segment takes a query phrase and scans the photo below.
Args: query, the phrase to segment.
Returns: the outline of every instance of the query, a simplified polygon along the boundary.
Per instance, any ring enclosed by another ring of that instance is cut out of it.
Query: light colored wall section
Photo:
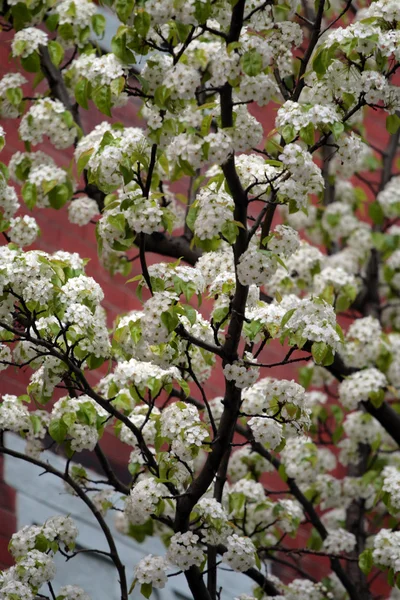
[[[106,541],[91,512],[80,499],[72,496],[65,491],[62,481],[51,475],[45,473],[39,468],[21,460],[5,456],[5,481],[17,490],[17,527],[42,523],[48,518],[59,514],[70,515],[75,521],[79,530],[77,542],[81,547],[108,551]],[[63,585],[79,585],[89,593],[93,600],[120,600],[116,569],[108,558],[93,554],[82,554],[66,563],[61,554],[56,557],[57,573],[54,583],[56,591]],[[133,566],[146,554],[165,554],[164,546],[158,538],[149,538],[144,544],[140,544],[116,531],[113,522],[112,516],[107,515],[106,520],[114,536],[121,559],[126,566],[128,584],[133,580]],[[222,600],[232,600],[241,593],[250,593],[251,587],[249,580],[241,574],[219,570],[219,585],[223,586]],[[163,590],[155,591],[151,600],[183,600],[191,598],[184,576],[180,575],[171,579]],[[42,457],[60,471],[65,469],[65,459],[46,451]],[[15,450],[23,452],[25,442],[15,435],[7,434],[6,444]],[[142,596],[137,588],[129,598],[133,600],[139,600]]]

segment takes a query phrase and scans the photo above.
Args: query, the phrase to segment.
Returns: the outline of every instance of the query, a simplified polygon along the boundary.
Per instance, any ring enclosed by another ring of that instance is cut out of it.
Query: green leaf
[[[196,19],[199,23],[200,24],[204,24],[210,16],[211,14],[211,5],[210,1],[205,1],[207,2],[199,2],[195,4],[195,15]]]
[[[69,110],[67,110],[61,113],[60,113],[63,121],[69,128],[74,126],[75,124],[72,114]]]
[[[40,71],[40,60],[39,55],[37,52],[33,52],[28,56],[24,58],[21,58],[21,62],[22,66],[26,71],[31,73],[35,73]]]
[[[213,321],[215,325],[219,325],[225,322],[228,316],[229,312],[229,308],[227,307],[223,307],[216,309],[213,313]]]
[[[400,117],[396,114],[392,114],[394,115],[389,115],[386,120],[386,127],[387,131],[391,134],[396,134],[400,126]]]
[[[257,76],[262,70],[263,66],[263,62],[262,55],[254,49],[253,49],[244,53],[241,59],[241,63],[244,73],[250,76]]]
[[[92,18],[92,27],[97,36],[102,36],[104,33],[106,25],[106,20],[104,16],[104,15],[97,13]]]
[[[54,65],[58,67],[63,59],[64,55],[64,51],[63,47],[56,41],[52,40],[48,42],[48,49],[51,60],[52,61]]]
[[[181,388],[185,395],[185,397],[188,397],[190,394],[190,389],[188,383],[183,379],[179,379],[179,381],[178,382]]]
[[[319,77],[322,77],[325,73],[329,65],[329,48],[322,48],[316,55],[313,61],[312,65],[314,70]]]
[[[118,214],[116,215],[111,215],[107,217],[108,222],[112,225],[114,229],[121,232],[125,232],[126,222],[125,218],[123,214]]]
[[[151,20],[150,15],[146,11],[142,10],[135,15],[134,20],[134,26],[135,30],[138,34],[144,38],[146,37],[150,28]]]
[[[299,133],[300,137],[308,146],[312,146],[314,144],[315,138],[315,133],[314,126],[311,122],[305,127],[301,128]]]
[[[384,221],[384,214],[381,205],[376,201],[369,204],[368,209],[368,213],[373,222],[378,225],[382,225]]]
[[[311,529],[311,533],[310,537],[307,542],[307,547],[313,550],[319,551],[321,549],[323,541],[319,534],[315,528]]]
[[[342,437],[344,433],[344,429],[340,424],[334,431],[332,435],[332,440],[334,444],[337,444],[338,442]]]
[[[94,425],[97,420],[97,413],[95,407],[89,402],[85,402],[79,405],[79,409],[77,412],[77,417],[83,424],[88,425]]]
[[[335,304],[335,308],[337,313],[343,312],[347,310],[351,304],[351,300],[347,296],[343,294],[339,294],[339,296],[338,296]]]
[[[141,586],[140,591],[143,596],[148,599],[149,599],[152,593],[152,584],[144,583]]]
[[[104,114],[111,117],[111,91],[109,86],[103,86],[95,89],[92,94],[92,98],[94,103],[99,110]]]
[[[238,233],[238,227],[235,222],[230,221],[226,221],[222,226],[221,229],[221,233],[226,240],[231,244],[234,244],[236,240]]]
[[[156,88],[156,89],[154,93],[154,102],[158,108],[162,110],[166,110],[167,108],[166,103],[169,98],[170,98],[171,94],[172,93],[170,89],[165,86],[161,85]]]
[[[51,32],[55,31],[58,25],[59,19],[59,15],[55,13],[53,13],[47,17],[45,22],[46,26]]]
[[[328,351],[328,347],[326,343],[324,342],[314,342],[312,345],[311,349],[312,355],[316,364],[323,364],[323,362],[326,356]]]
[[[187,225],[191,231],[194,231],[194,227],[198,212],[198,208],[194,203],[190,208],[187,215],[186,222]]]
[[[73,26],[69,23],[64,23],[59,26],[57,31],[59,36],[63,39],[67,41],[70,40],[74,40],[75,36],[75,34]]]
[[[135,57],[133,53],[127,46],[126,33],[119,33],[121,29],[126,30],[126,27],[121,27],[117,32],[116,36],[113,37],[111,44],[112,52],[122,61],[129,64],[135,64]]]
[[[336,51],[339,45],[338,43],[334,43],[329,47],[322,47],[317,53],[314,59],[312,64],[313,68],[319,79],[325,74],[328,68],[334,59]]]
[[[344,130],[344,124],[341,122],[336,122],[332,124],[330,128],[335,139],[338,139],[343,132]]]
[[[37,192],[36,185],[27,181],[23,186],[21,192],[23,198],[25,203],[29,210],[32,210],[36,204],[37,200]]]
[[[365,550],[359,555],[359,559],[358,563],[361,570],[365,575],[369,574],[373,566],[373,550],[370,548]]]
[[[296,308],[293,308],[286,312],[282,319],[281,324],[281,328],[284,328],[296,310]]]
[[[153,535],[154,527],[152,519],[148,519],[144,524],[140,525],[129,525],[129,535],[141,544],[147,536]]]
[[[379,408],[382,404],[384,400],[384,397],[385,393],[383,389],[381,389],[375,392],[371,392],[369,395],[369,399],[375,408]]]
[[[347,111],[350,107],[354,105],[355,101],[355,96],[352,94],[347,92],[343,92],[342,96],[343,104],[343,108]]]
[[[191,325],[194,325],[196,323],[197,317],[197,313],[195,309],[189,305],[185,305],[183,306],[184,312],[189,321]]]
[[[29,416],[32,426],[32,427],[34,434],[37,434],[41,429],[41,420],[38,416],[34,414],[30,414],[30,418]]]
[[[178,324],[179,324],[179,320],[177,315],[175,312],[170,310],[171,311],[164,311],[161,315],[161,321],[167,329],[169,334],[170,333],[175,330]]]
[[[288,124],[283,127],[281,133],[286,143],[290,143],[291,142],[295,139],[296,135],[296,133],[295,129],[293,125]]]
[[[306,389],[310,386],[313,376],[313,368],[305,367],[301,367],[299,370],[299,383]]]
[[[62,443],[64,441],[68,431],[67,425],[60,419],[55,419],[50,422],[49,429],[49,433],[52,438],[58,443]]]
[[[285,482],[289,479],[288,478],[285,467],[282,462],[278,469],[278,473],[282,480]]]
[[[104,362],[105,361],[104,357],[97,357],[93,355],[90,355],[87,360],[87,365],[90,370],[96,369],[100,367]]]
[[[89,90],[90,86],[88,80],[82,77],[77,83],[74,89],[74,94],[77,102],[83,109],[88,109],[88,104]]]
[[[27,42],[26,41],[21,39],[22,40],[18,40],[14,41],[13,46],[13,55],[16,56],[20,56],[25,50],[27,46]]]
[[[19,88],[10,88],[6,90],[6,96],[9,102],[14,106],[18,107],[22,100],[23,96],[22,90]]]
[[[50,206],[58,210],[58,209],[62,208],[71,197],[72,195],[69,186],[65,184],[59,184],[52,189],[48,194]]]
[[[125,78],[122,76],[115,79],[111,82],[110,87],[111,93],[115,95],[115,96],[119,96],[124,89],[125,85]]]
[[[34,548],[39,551],[42,552],[46,552],[49,546],[49,543],[47,539],[44,535],[40,533],[36,536],[35,540],[35,544]]]
[[[83,152],[80,156],[77,162],[77,168],[79,176],[82,173],[86,166],[90,158],[94,151],[94,148],[89,148],[89,149]]]
[[[12,17],[13,28],[17,31],[24,28],[30,24],[32,20],[32,14],[28,9],[26,3],[20,2],[11,7],[11,11]]]
[[[116,12],[119,19],[124,23],[126,23],[133,12],[135,1],[133,0],[117,0],[114,3],[113,8]]]
[[[335,327],[335,329],[338,334],[340,338],[340,340],[343,344],[345,341],[344,334],[342,329],[339,323],[337,323]]]

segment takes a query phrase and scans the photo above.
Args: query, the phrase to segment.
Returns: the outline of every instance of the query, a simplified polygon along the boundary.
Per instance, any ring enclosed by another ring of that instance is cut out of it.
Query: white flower
[[[82,196],[69,203],[68,208],[68,216],[71,223],[83,226],[89,223],[93,218],[99,214],[99,209],[96,201],[92,199],[87,196]]]
[[[63,149],[72,145],[77,136],[78,131],[71,115],[65,108],[64,104],[58,100],[46,99],[38,99],[30,108],[21,121],[19,128],[19,132],[22,140],[33,144],[37,144],[43,141],[43,135],[47,136],[55,147],[59,149]]]
[[[18,217],[10,219],[10,229],[8,233],[11,241],[23,247],[31,245],[36,239],[40,232],[40,230],[35,218],[25,214],[23,217]]]
[[[233,381],[236,387],[241,388],[246,388],[254,384],[258,377],[258,370],[256,367],[248,366],[244,363],[239,360],[235,360],[232,364],[226,364],[223,370],[224,375],[227,381]]]
[[[7,94],[18,89],[20,90],[20,86],[24,85],[27,81],[23,75],[19,73],[6,73],[0,81],[0,115],[4,118],[18,118],[21,112],[21,106],[17,104],[17,105],[11,102]]]
[[[385,466],[382,472],[383,480],[382,491],[390,494],[390,503],[393,508],[400,511],[400,471],[396,467],[392,466]]]
[[[57,598],[60,600],[91,600],[90,596],[81,588],[77,586],[73,585],[67,585],[60,588],[58,592]]]
[[[50,581],[54,578],[56,571],[54,563],[51,556],[37,550],[31,550],[24,555],[18,562],[16,568],[17,579],[24,583],[35,587],[40,588],[42,584]]]
[[[233,570],[241,572],[245,571],[254,566],[255,560],[256,548],[250,538],[242,537],[236,534],[230,535],[227,540],[227,552],[224,553],[222,557],[222,561],[230,566]]]
[[[395,218],[399,216],[400,212],[400,176],[390,178],[390,180],[384,188],[377,196],[377,200],[382,208],[386,217],[391,218]]]
[[[21,56],[22,58],[26,58],[31,54],[39,49],[41,45],[46,46],[48,42],[48,37],[46,33],[34,27],[28,27],[15,33],[12,43],[12,53],[14,57]]]
[[[9,365],[4,363],[8,363],[12,362],[12,356],[10,348],[4,344],[0,343],[0,371],[5,370],[8,366]]]
[[[135,577],[141,585],[142,583],[150,584],[155,588],[160,589],[164,588],[168,580],[166,573],[168,566],[166,560],[162,557],[150,554],[143,558],[139,562],[135,567]]]
[[[190,531],[183,533],[177,533],[171,537],[171,538],[166,557],[171,564],[175,565],[184,571],[193,566],[201,566],[205,556],[202,550],[198,545],[199,540],[199,536]]]
[[[30,587],[27,586],[27,585],[13,579],[7,582],[2,586],[0,590],[2,595],[3,600],[34,600],[34,595]]]
[[[197,209],[196,218],[194,225],[194,231],[197,237],[202,240],[211,239],[218,236],[223,230],[224,225],[233,219],[234,204],[231,196],[222,190],[218,190],[214,184],[201,189],[196,198],[195,205]]]
[[[275,449],[281,443],[283,436],[283,426],[279,423],[270,419],[262,417],[254,417],[247,422],[252,431],[254,438],[258,443],[264,444],[271,449]]]
[[[339,554],[342,552],[349,553],[353,551],[356,545],[356,540],[355,535],[341,528],[336,529],[328,532],[328,535],[325,539],[323,543],[323,548],[326,553],[331,554]]]
[[[240,282],[243,286],[254,285],[258,285],[259,286],[267,284],[277,268],[278,264],[275,256],[269,250],[262,250],[251,247],[249,247],[240,257],[237,269],[237,275]]]
[[[388,384],[386,377],[382,372],[375,368],[367,368],[350,375],[343,381],[339,384],[339,398],[344,407],[350,410],[357,409],[358,403],[362,401],[367,401],[371,394],[381,393],[383,394],[384,389]]]
[[[7,220],[14,216],[20,206],[17,194],[14,187],[10,186],[5,186],[4,189],[0,189],[0,213],[2,213],[4,219]]]
[[[131,490],[130,495],[127,499],[125,505],[125,513],[131,523],[137,525],[145,523],[150,516],[156,509],[163,496],[168,496],[168,489],[162,484],[157,483],[152,479],[146,479],[138,482]]]
[[[376,565],[391,568],[396,572],[400,572],[400,532],[398,531],[393,532],[387,529],[381,529],[375,537],[373,541],[373,559]]]

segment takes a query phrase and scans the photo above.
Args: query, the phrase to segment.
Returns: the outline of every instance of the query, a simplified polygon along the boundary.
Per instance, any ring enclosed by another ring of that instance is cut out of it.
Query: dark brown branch
[[[47,47],[41,46],[40,49],[40,58],[41,68],[48,82],[52,95],[63,103],[66,109],[71,113],[76,124],[82,129],[82,125],[77,104],[72,104],[70,98],[69,94],[62,77],[60,70],[52,63]]]
[[[320,33],[323,16],[325,5],[325,0],[320,0],[310,40],[308,46],[304,55],[301,59],[301,63],[297,83],[292,98],[293,101],[297,102],[305,85],[305,75],[309,61],[316,46],[317,45]]]
[[[179,324],[175,330],[178,335],[183,339],[188,341],[188,342],[209,352],[222,357],[225,355],[222,348],[215,345],[210,344],[190,334],[185,328],[182,324]]]
[[[128,495],[130,491],[129,487],[122,483],[115,474],[107,458],[98,443],[95,447],[95,453],[103,470],[108,479],[108,483],[117,491],[125,495]]]

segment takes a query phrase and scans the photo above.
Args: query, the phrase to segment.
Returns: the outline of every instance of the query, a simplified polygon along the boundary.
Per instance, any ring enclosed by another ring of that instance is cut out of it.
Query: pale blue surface
[[[92,514],[81,500],[65,492],[62,481],[48,474],[39,476],[43,470],[21,460],[5,456],[5,481],[17,490],[17,514],[18,528],[28,525],[41,524],[49,517],[62,514],[72,516],[79,530],[78,543],[80,547],[108,551],[105,539]],[[63,585],[79,585],[87,591],[93,600],[120,600],[116,569],[108,558],[97,555],[82,554],[66,563],[62,556],[58,555],[56,560],[57,570],[54,586],[56,591]],[[165,555],[165,548],[157,537],[150,538],[142,545],[116,531],[111,513],[106,519],[114,536],[120,557],[126,568],[128,584],[133,580],[133,566],[147,554]],[[223,587],[222,600],[231,600],[242,593],[251,593],[251,583],[246,576],[236,573],[219,570],[218,584]],[[190,600],[191,596],[184,575],[171,578],[164,590],[156,591],[151,600]],[[15,450],[23,452],[25,443],[21,438],[7,433],[6,444]],[[50,452],[46,452],[43,457],[57,469],[64,470],[66,461]],[[143,599],[138,588],[130,595],[130,599],[135,600]]]

